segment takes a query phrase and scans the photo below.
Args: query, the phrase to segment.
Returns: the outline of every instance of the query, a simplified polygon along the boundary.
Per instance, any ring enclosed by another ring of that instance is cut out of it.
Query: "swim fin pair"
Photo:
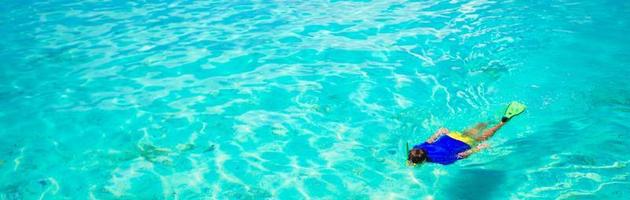
[[[506,122],[508,121],[515,116],[519,115],[520,114],[525,111],[526,107],[524,104],[517,102],[513,101],[515,102],[511,102],[506,109],[504,115],[501,120],[502,122]]]

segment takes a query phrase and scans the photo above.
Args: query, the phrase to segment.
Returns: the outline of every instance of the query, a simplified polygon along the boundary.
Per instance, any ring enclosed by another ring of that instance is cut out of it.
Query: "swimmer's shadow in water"
[[[505,172],[498,170],[476,169],[462,169],[457,172],[455,178],[450,180],[448,184],[444,185],[439,191],[449,191],[442,194],[445,199],[472,200],[483,200],[492,199],[493,195],[500,190],[500,186],[505,182]]]

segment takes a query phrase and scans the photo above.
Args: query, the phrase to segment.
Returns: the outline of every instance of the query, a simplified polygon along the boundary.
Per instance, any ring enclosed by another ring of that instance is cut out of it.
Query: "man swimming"
[[[423,143],[416,145],[410,150],[408,152],[407,163],[410,165],[416,165],[426,161],[446,165],[451,164],[460,159],[466,158],[472,154],[477,152],[489,146],[483,142],[492,136],[513,117],[523,112],[527,108],[523,104],[516,102],[512,102],[506,110],[505,114],[498,124],[487,130],[483,131],[487,126],[487,123],[479,123],[473,128],[466,130],[462,133],[455,131],[450,131],[445,128],[441,128],[437,131]],[[482,134],[478,135],[482,130]]]

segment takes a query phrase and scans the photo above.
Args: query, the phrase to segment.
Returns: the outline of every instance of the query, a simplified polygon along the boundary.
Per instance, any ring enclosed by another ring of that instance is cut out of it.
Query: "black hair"
[[[427,159],[426,153],[424,150],[417,148],[419,149],[413,149],[408,152],[408,161],[409,161],[414,164],[422,163],[423,162]]]

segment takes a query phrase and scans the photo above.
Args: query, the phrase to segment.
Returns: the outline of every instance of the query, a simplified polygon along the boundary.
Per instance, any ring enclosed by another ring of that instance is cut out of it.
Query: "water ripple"
[[[45,2],[9,1],[0,5],[0,47],[0,136],[11,139],[0,140],[0,199],[68,198],[77,199],[404,199],[412,196],[424,199],[589,198],[611,199],[627,196],[628,177],[627,138],[628,95],[626,78],[628,62],[628,3],[572,0],[537,2],[516,0],[506,1],[306,1],[302,2],[200,1],[139,2],[54,0]],[[504,104],[513,100],[524,101],[530,109],[490,140],[491,149],[451,166],[427,165],[414,169],[404,166],[404,144],[419,142],[440,126],[461,130],[479,121],[497,120]]]

